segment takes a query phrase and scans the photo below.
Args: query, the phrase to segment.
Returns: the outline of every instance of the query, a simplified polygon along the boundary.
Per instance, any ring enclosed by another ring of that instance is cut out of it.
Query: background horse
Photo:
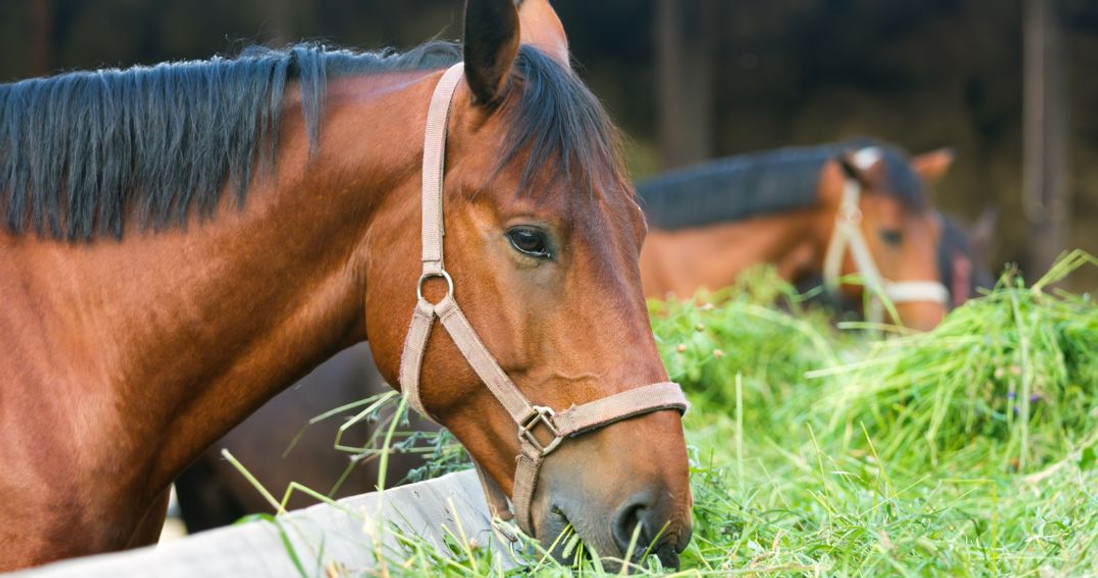
[[[949,291],[948,308],[951,310],[978,296],[981,289],[991,289],[995,283],[995,277],[988,265],[987,235],[991,234],[993,223],[984,221],[993,214],[985,213],[975,225],[969,225],[947,214],[939,214],[942,230],[937,246],[937,264],[941,282]],[[840,295],[824,292],[812,296],[807,303],[827,305],[843,317],[850,316],[858,317],[862,315],[862,303],[847,299]],[[796,284],[797,289],[804,293],[817,289],[825,283],[822,275],[808,276]]]
[[[153,542],[161,530],[170,482],[211,443],[325,359],[367,337],[382,376],[396,384],[420,280],[424,135],[428,106],[446,67],[465,59],[449,112],[445,180],[435,173],[445,209],[447,269],[473,332],[528,399],[561,410],[666,380],[645,309],[637,265],[644,225],[616,150],[614,129],[597,100],[569,69],[567,43],[558,19],[544,0],[470,0],[466,6],[464,47],[435,42],[401,55],[353,53],[300,45],[284,51],[252,50],[238,58],[72,74],[0,86],[0,207],[6,226],[0,237],[0,452],[6,465],[0,473],[0,570]],[[691,532],[688,465],[679,412],[655,410],[565,441],[543,462],[529,510],[530,532],[547,543],[571,523],[584,541],[606,556],[622,556],[636,527],[666,563],[675,563]],[[464,444],[492,483],[511,493],[520,446],[513,420],[445,332],[435,327],[425,338],[418,392],[423,405]],[[445,286],[431,280],[425,298],[440,297]]]
[[[928,186],[943,176],[952,162],[952,154],[945,149],[910,158],[896,147],[870,141],[857,141],[835,145],[791,148],[726,158],[663,174],[637,187],[651,230],[642,252],[641,267],[646,296],[662,297],[670,291],[681,297],[690,296],[703,287],[714,289],[730,285],[743,269],[757,263],[773,263],[783,277],[795,283],[825,272],[825,257],[842,217],[843,196],[852,184],[860,191],[854,217],[877,270],[886,284],[899,282],[940,283],[936,250],[942,224],[929,204]],[[896,309],[903,324],[918,329],[930,329],[940,321],[948,307],[945,299],[922,299],[900,303],[897,298]],[[848,254],[837,264],[843,276],[867,271]],[[840,291],[848,298],[862,298],[862,285],[843,283]]]

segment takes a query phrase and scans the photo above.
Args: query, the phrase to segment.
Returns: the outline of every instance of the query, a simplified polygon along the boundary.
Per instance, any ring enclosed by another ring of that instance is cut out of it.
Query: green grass
[[[1048,285],[1094,258],[1075,252],[1031,289],[1009,272],[994,292],[953,312],[935,332],[883,340],[836,334],[823,319],[768,311],[778,317],[749,316],[760,303],[743,290],[713,308],[693,303],[653,304],[654,324],[667,364],[690,393],[696,407],[685,423],[694,454],[695,538],[685,559],[684,573],[816,574],[839,575],[1092,575],[1098,572],[1098,343],[1098,309],[1090,298],[1048,291]]]
[[[695,530],[679,575],[1021,576],[1098,575],[1098,309],[1091,297],[1065,294],[1050,287],[1078,267],[1098,265],[1093,257],[1077,251],[1065,257],[1046,277],[1032,287],[1023,286],[1019,276],[1007,271],[995,291],[952,312],[934,332],[917,335],[900,332],[893,338],[833,328],[825,312],[805,309],[799,296],[767,270],[759,270],[731,289],[685,301],[650,303],[654,330],[670,374],[685,387],[694,407],[684,421],[691,458]],[[475,576],[499,575],[498,561],[454,531],[449,554],[438,553],[417,537],[401,535],[401,551],[383,554],[384,574]],[[530,562],[540,575],[604,575],[599,564],[581,556],[565,565],[535,554]],[[448,469],[455,467],[454,452],[435,440]],[[633,573],[665,573],[654,563]],[[574,556],[583,550],[567,535]]]

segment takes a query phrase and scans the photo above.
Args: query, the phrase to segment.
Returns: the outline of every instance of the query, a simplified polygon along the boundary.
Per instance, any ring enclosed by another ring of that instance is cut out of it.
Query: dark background
[[[638,179],[664,168],[705,158],[796,144],[814,144],[862,134],[893,141],[915,152],[951,145],[959,155],[953,172],[937,187],[936,204],[944,211],[971,221],[988,206],[1000,209],[992,263],[1019,262],[1032,273],[1044,272],[1050,249],[1078,247],[1098,254],[1098,46],[1098,2],[1091,0],[557,0],[554,4],[564,22],[580,72],[630,137],[629,161]],[[306,37],[345,46],[408,48],[433,37],[460,38],[461,0],[326,0],[319,2],[271,0],[0,0],[0,82],[71,69],[142,64],[234,53],[250,43],[281,44]],[[1025,31],[1041,30],[1052,50],[1024,75]],[[1026,129],[1025,94],[1044,95],[1043,120]],[[1027,186],[1023,176],[1023,151],[1034,151],[1045,173]],[[1090,269],[1069,284],[1080,291],[1098,288],[1098,271]],[[1051,6],[1049,25],[1035,29],[1033,7]],[[1043,196],[1050,205],[1062,203],[1061,220],[1032,200]]]

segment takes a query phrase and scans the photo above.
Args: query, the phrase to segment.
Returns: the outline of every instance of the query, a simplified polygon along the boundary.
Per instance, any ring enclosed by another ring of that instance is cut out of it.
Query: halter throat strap
[[[557,412],[549,407],[532,404],[500,367],[456,302],[454,281],[444,268],[443,186],[446,136],[452,99],[463,74],[463,63],[458,63],[445,72],[436,87],[430,103],[424,142],[422,186],[422,273],[417,285],[417,300],[402,352],[399,378],[402,392],[411,407],[429,418],[420,396],[420,378],[423,359],[436,318],[477,375],[515,422],[520,450],[517,460],[511,506],[513,513],[507,509],[507,496],[493,478],[478,465],[478,472],[493,515],[504,520],[514,517],[522,529],[533,535],[531,506],[542,462],[566,439],[634,416],[670,409],[684,413],[689,407],[678,384],[665,382],[642,386]],[[444,279],[448,293],[434,304],[423,296],[423,284],[435,277]]]
[[[861,227],[862,215],[860,209],[861,185],[855,178],[846,177],[843,194],[826,254],[823,273],[825,284],[829,291],[837,293],[839,289],[842,265],[846,252],[849,251],[854,261],[856,271],[860,273],[867,289],[873,294],[865,317],[873,323],[881,323],[884,317],[884,306],[879,296],[883,294],[894,303],[925,302],[949,304],[949,291],[940,281],[926,280],[894,282],[882,277],[871,252]]]

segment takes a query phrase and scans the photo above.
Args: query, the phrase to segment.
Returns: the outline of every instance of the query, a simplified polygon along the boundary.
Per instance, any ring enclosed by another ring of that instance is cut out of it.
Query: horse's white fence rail
[[[483,547],[493,547],[506,569],[516,565],[505,542],[493,530],[480,483],[473,471],[465,471],[418,483],[340,500],[337,507],[323,504],[292,512],[279,518],[279,525],[260,521],[214,530],[147,548],[59,562],[9,575],[15,578],[175,577],[239,578],[243,576],[300,576],[282,539],[285,535],[308,576],[327,576],[327,569],[335,564],[352,575],[375,574],[378,564],[377,553],[380,549],[391,566],[402,559],[401,550],[390,532],[377,533],[375,529],[392,523],[406,534],[415,534],[429,541],[441,552],[447,551],[442,539],[448,530],[459,536],[458,522],[465,535]]]

